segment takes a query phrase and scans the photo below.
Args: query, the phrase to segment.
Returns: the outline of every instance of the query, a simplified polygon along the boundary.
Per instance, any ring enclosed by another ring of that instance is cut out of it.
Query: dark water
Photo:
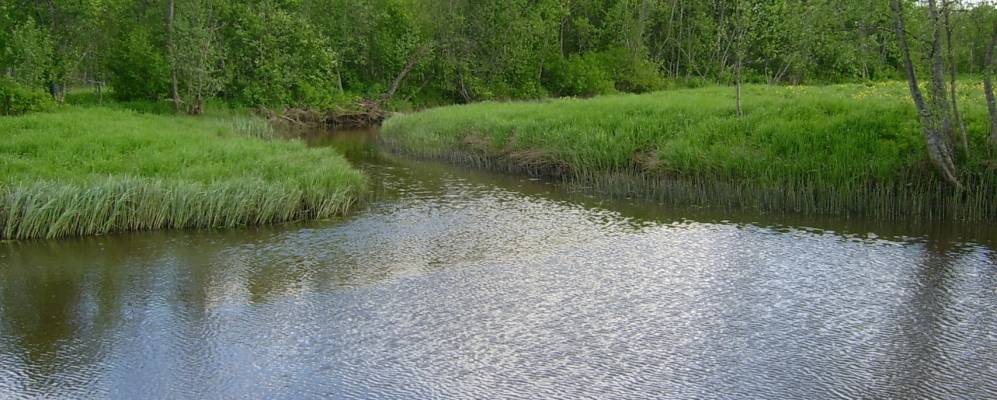
[[[543,398],[980,399],[997,398],[997,238],[991,226],[895,226],[836,220],[808,220],[713,212],[699,209],[671,210],[637,202],[602,200],[529,180],[481,173],[430,163],[382,160],[363,164],[379,188],[378,197],[369,208],[343,220],[220,232],[150,233],[85,239],[0,243],[0,398]],[[360,161],[378,153],[365,136],[312,137],[313,143],[335,145]]]

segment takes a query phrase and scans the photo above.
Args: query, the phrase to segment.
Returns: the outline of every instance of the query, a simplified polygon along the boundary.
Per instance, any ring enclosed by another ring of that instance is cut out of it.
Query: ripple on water
[[[535,188],[486,183],[453,171],[421,175],[398,167],[382,177],[391,194],[364,212],[345,221],[294,227],[210,233],[163,233],[70,241],[23,243],[0,248],[0,381],[0,397],[89,398],[611,398],[997,398],[997,306],[994,249],[980,245],[931,239],[901,240],[818,229],[641,218]]]

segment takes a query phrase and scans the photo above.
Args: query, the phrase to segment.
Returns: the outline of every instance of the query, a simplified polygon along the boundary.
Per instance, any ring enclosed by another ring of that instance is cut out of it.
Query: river
[[[948,225],[912,226],[862,221],[733,213],[697,208],[674,209],[634,200],[609,200],[551,183],[381,155],[371,133],[307,136],[312,145],[333,145],[343,150],[369,174],[377,196],[364,208],[337,220],[222,231],[158,232],[63,240],[0,243],[0,398],[245,398],[278,399],[321,398],[601,398],[762,399],[888,398],[997,399],[997,231],[993,227]]]

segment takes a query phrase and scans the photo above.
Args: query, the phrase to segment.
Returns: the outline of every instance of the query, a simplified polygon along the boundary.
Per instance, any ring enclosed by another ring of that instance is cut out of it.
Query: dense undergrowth
[[[929,163],[918,122],[903,83],[888,83],[803,87],[746,86],[743,116],[736,116],[733,88],[717,87],[669,91],[649,94],[509,103],[484,103],[440,108],[394,117],[385,123],[381,139],[394,150],[423,157],[440,158],[487,168],[550,175],[612,194],[644,196],[675,203],[841,215],[861,215],[892,219],[997,221],[997,180],[993,153],[987,145],[987,119],[980,84],[964,82],[959,95],[969,133],[970,153],[960,155],[961,174],[968,190],[956,193],[939,179]]]
[[[332,216],[346,211],[365,187],[365,178],[333,149],[313,149],[294,141],[269,141],[249,136],[266,136],[272,133],[265,122],[232,112],[198,117],[180,117],[145,114],[121,108],[64,106],[54,112],[0,118],[0,239],[46,238],[103,234],[112,232],[172,228],[206,228],[264,224]]]
[[[18,84],[12,80],[8,78],[0,76],[0,116],[15,115],[31,112],[42,111],[52,107],[54,105],[50,97],[45,92],[35,89],[30,89]]]

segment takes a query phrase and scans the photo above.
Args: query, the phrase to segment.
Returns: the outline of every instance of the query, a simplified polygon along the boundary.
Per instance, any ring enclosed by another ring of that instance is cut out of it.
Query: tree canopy
[[[416,105],[554,96],[586,96],[614,92],[645,92],[678,85],[725,84],[740,80],[778,84],[799,84],[904,78],[889,2],[859,0],[249,0],[17,0],[0,3],[0,73],[23,86],[47,91],[59,101],[66,87],[98,83],[108,84],[118,99],[170,100],[173,85],[185,109],[196,112],[207,97],[246,105],[329,107],[352,98],[387,98]],[[992,5],[966,1],[953,9],[953,61],[961,73],[982,73],[997,14]],[[908,33],[914,42],[930,37],[927,10],[916,1],[905,0]]]

